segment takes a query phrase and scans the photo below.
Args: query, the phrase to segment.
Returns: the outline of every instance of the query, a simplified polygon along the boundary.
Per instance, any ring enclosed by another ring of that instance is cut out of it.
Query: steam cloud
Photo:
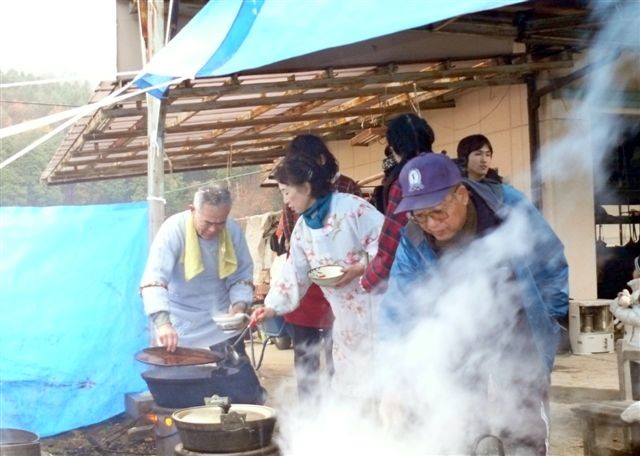
[[[278,403],[285,404],[279,411],[279,447],[285,456],[345,454],[390,455],[469,454],[469,446],[484,430],[477,424],[490,414],[492,424],[500,426],[501,422],[518,422],[520,410],[504,408],[511,394],[517,394],[510,386],[526,383],[530,374],[521,358],[528,354],[515,352],[509,359],[496,359],[497,353],[513,351],[512,341],[501,336],[515,321],[514,303],[522,292],[514,281],[507,280],[508,271],[502,267],[507,261],[534,255],[531,229],[519,211],[515,212],[498,230],[463,251],[445,256],[438,274],[399,305],[412,315],[414,325],[411,330],[391,341],[380,335],[375,336],[380,343],[367,371],[350,373],[361,388],[358,395],[327,395],[317,402],[297,404],[292,398],[278,397]],[[640,75],[639,60],[640,1],[624,2],[596,2],[603,27],[585,59],[597,66],[583,81],[583,101],[572,109],[571,121],[565,135],[541,152],[544,179],[563,179],[574,170],[591,171],[595,165],[596,171],[605,154],[631,125],[612,115],[599,115],[602,107],[621,100],[612,100],[611,89],[616,88],[620,93]],[[494,377],[498,368],[502,379],[485,384],[464,383],[461,379]]]

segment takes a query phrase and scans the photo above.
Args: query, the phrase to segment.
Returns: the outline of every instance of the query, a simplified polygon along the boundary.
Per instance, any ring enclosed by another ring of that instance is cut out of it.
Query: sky
[[[51,76],[78,77],[93,81],[115,79],[116,67],[116,39],[115,0],[5,0],[0,3],[1,24],[0,29],[0,68],[4,71],[14,69],[26,72]]]

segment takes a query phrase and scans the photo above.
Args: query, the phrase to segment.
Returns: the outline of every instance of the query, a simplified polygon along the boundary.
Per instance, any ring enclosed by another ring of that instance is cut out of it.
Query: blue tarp
[[[142,368],[134,359],[134,353],[148,345],[147,321],[137,292],[148,249],[148,207],[146,203],[34,208],[0,207],[0,348],[0,426],[26,429],[47,436],[102,421],[124,411],[124,393],[146,390],[140,375]]]
[[[165,48],[161,49],[137,77],[135,83],[142,88],[164,83],[180,77],[188,78],[227,75],[322,50],[345,45],[425,25],[456,16],[499,7],[519,2],[511,0],[460,0],[450,1],[430,0],[355,0],[210,0]],[[156,96],[162,96],[164,90],[158,89],[150,92]]]

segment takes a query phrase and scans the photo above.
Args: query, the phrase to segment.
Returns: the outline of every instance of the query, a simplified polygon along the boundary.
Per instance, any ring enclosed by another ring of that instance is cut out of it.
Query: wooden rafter
[[[527,44],[526,52],[499,51],[489,55],[459,53],[456,57],[375,62],[357,67],[334,67],[268,73],[255,70],[242,74],[184,81],[167,92],[164,149],[166,171],[181,171],[241,165],[270,163],[282,154],[287,144],[297,133],[313,133],[328,139],[350,139],[364,128],[381,126],[390,116],[409,110],[425,110],[454,107],[456,96],[476,88],[523,83],[525,78],[542,71],[564,70],[573,67],[572,53],[587,46],[592,35],[601,25],[583,8],[568,0],[539,0],[524,2],[497,9],[454,18],[417,29],[425,33],[476,35]],[[95,115],[83,119],[71,128],[43,174],[43,179],[49,183],[84,181],[146,174],[147,144],[147,105],[143,95],[98,110]],[[94,102],[117,89],[119,83],[102,83],[94,97]]]

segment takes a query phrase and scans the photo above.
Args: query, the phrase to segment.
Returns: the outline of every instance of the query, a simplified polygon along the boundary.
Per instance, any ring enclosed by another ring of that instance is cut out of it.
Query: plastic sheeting
[[[250,69],[328,48],[341,46],[436,22],[456,16],[499,7],[518,2],[511,0],[460,0],[445,2],[428,2],[413,0],[405,0],[394,2],[378,0],[355,1],[335,0],[296,1],[292,0],[218,0],[208,2],[172,40],[169,44],[158,52],[134,81],[138,87],[146,88],[182,77],[188,78],[225,75]],[[153,96],[162,97],[164,90],[151,90]]]
[[[143,368],[134,358],[134,353],[148,345],[147,321],[137,292],[148,249],[148,211],[146,203],[129,204],[33,208],[4,207],[0,212],[0,348],[0,426],[26,429],[47,436],[99,422],[124,411],[124,393],[144,391],[146,387],[139,374]]]

